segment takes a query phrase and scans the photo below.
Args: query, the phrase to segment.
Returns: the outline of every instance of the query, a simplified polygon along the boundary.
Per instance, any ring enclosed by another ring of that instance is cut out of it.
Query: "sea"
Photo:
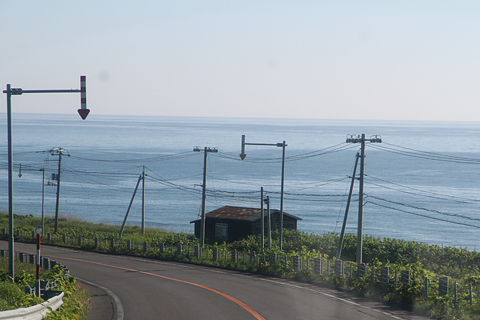
[[[280,209],[282,167],[284,163],[284,211],[299,218],[298,229],[303,232],[319,234],[331,232],[340,233],[344,222],[354,166],[360,147],[360,143],[346,143],[347,139],[365,134],[365,170],[363,208],[363,234],[382,238],[386,237],[476,250],[480,247],[480,122],[385,121],[343,120],[181,117],[98,115],[92,112],[84,122],[77,114],[37,114],[13,113],[12,120],[14,214],[41,216],[42,208],[47,220],[55,215],[57,188],[55,180],[59,165],[58,148],[62,148],[59,201],[59,216],[121,226],[130,207],[126,225],[140,225],[142,220],[142,192],[145,198],[145,226],[170,231],[193,233],[193,222],[201,215],[203,175],[206,167],[206,212],[226,205],[260,208],[262,188],[271,201],[271,209]],[[8,212],[7,129],[5,116],[0,126],[5,138],[0,140],[0,211]],[[357,233],[359,204],[359,166],[356,172],[346,227],[346,233]],[[240,159],[242,135],[245,135],[245,160]],[[285,142],[285,163],[282,159],[282,143]],[[145,180],[140,181],[145,171]]]

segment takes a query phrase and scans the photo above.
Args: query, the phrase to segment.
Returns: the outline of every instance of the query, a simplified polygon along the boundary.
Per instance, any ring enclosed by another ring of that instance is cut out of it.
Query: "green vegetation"
[[[355,262],[356,248],[356,236],[351,234],[346,235],[342,256],[342,261],[351,262],[354,273],[350,278],[348,263],[345,269],[346,276],[336,276],[333,269],[339,238],[337,234],[330,233],[321,235],[309,234],[297,231],[284,231],[284,252],[279,251],[277,232],[272,234],[272,249],[265,250],[265,256],[257,254],[261,252],[259,236],[255,236],[230,244],[211,243],[205,247],[200,256],[194,256],[194,247],[198,245],[198,241],[192,234],[167,232],[159,230],[147,229],[143,236],[139,227],[126,227],[123,236],[119,236],[119,226],[89,223],[68,218],[67,221],[59,221],[59,233],[53,235],[53,223],[47,223],[43,242],[50,238],[50,244],[123,254],[148,256],[157,259],[163,259],[205,264],[251,271],[298,280],[350,289],[362,296],[413,310],[418,314],[425,315],[435,319],[449,319],[480,320],[480,305],[478,297],[473,293],[474,304],[470,305],[468,288],[471,284],[477,293],[480,287],[480,253],[458,248],[434,246],[427,244],[386,238],[384,239],[368,236],[364,238],[363,261],[369,266],[367,276],[357,279]],[[30,216],[15,216],[16,231],[22,241],[33,241],[32,233],[40,224],[40,219]],[[452,292],[447,296],[439,296],[439,279],[443,276],[449,276],[452,288],[454,282],[458,283],[460,289],[455,302]],[[403,285],[392,278],[396,271],[399,275],[402,270],[410,270],[412,280],[410,285]],[[314,260],[319,258],[332,267],[330,272],[317,273],[313,271]],[[390,286],[382,286],[379,282],[383,266],[390,266]],[[303,268],[293,268],[293,258],[297,255],[303,261]],[[0,228],[7,227],[8,220],[6,215],[0,214]],[[232,261],[231,253],[234,249],[239,253],[237,262]],[[211,258],[216,247],[220,255],[216,261]],[[429,296],[425,295],[425,279],[428,278]],[[178,244],[183,244],[183,254],[176,253]],[[269,257],[275,253],[278,257],[272,264]],[[251,257],[250,252],[258,253]],[[0,229],[0,236],[4,235]]]
[[[10,310],[20,308],[28,307],[42,303],[44,299],[23,293],[25,286],[35,287],[35,270],[36,266],[29,264],[16,261],[15,266],[15,282],[8,275],[8,258],[0,258],[0,311]],[[74,277],[69,276],[67,272],[62,268],[56,265],[55,269],[41,272],[41,279],[48,281],[55,281],[55,287],[52,289],[65,292],[63,299],[64,304],[60,310],[51,312],[46,319],[86,319],[87,313],[89,309],[89,296],[87,292],[77,284]]]

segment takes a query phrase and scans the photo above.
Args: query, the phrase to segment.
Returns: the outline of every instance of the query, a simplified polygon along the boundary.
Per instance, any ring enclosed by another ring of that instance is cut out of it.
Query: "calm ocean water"
[[[281,172],[281,148],[266,146],[246,146],[247,158],[242,162],[239,157],[242,134],[246,135],[246,142],[272,144],[286,141],[285,188],[284,211],[304,219],[297,224],[300,230],[313,233],[340,232],[355,158],[360,145],[344,143],[347,134],[381,135],[382,144],[366,144],[364,234],[418,241],[447,246],[459,246],[474,250],[480,248],[480,122],[426,122],[206,118],[172,117],[106,116],[92,114],[83,122],[77,115],[13,114],[14,180],[14,213],[41,216],[42,190],[42,168],[46,167],[46,182],[57,170],[58,158],[44,151],[57,147],[65,148],[71,156],[62,158],[62,174],[60,198],[60,213],[89,221],[116,224],[122,223],[143,166],[147,175],[145,191],[146,205],[146,226],[193,233],[192,221],[198,218],[201,207],[201,190],[203,167],[203,153],[193,152],[193,147],[218,147],[219,153],[208,153],[207,182],[207,212],[223,205],[260,207],[260,187],[271,197],[272,208],[279,208]],[[0,125],[5,135],[1,142],[0,181],[0,210],[8,211],[6,119]],[[347,233],[357,233],[358,183],[356,185],[347,225]],[[141,190],[139,188],[128,219],[128,225],[141,224]],[[45,214],[54,216],[56,187],[45,186]],[[22,177],[17,176],[21,163]]]

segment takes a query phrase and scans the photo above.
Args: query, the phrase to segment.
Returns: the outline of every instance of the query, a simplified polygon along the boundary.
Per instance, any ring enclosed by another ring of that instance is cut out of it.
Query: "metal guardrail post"
[[[43,263],[42,267],[47,270],[50,270],[50,259],[47,257],[43,257],[42,259]]]
[[[357,278],[361,278],[365,277],[365,276],[367,272],[367,268],[365,264],[363,263],[361,263],[357,265]]]
[[[277,257],[276,253],[272,253],[270,257],[270,265],[276,264],[275,263],[277,259]]]
[[[469,284],[469,295],[470,305],[473,305],[473,297],[472,284]]]
[[[447,276],[443,277],[442,276],[439,280],[439,296],[443,296],[448,295],[449,289],[449,277]]]
[[[457,282],[454,282],[454,302],[457,303],[458,301],[458,286]]]
[[[410,270],[404,270],[402,271],[401,272],[400,279],[402,284],[405,285],[410,285]]]
[[[389,282],[390,282],[390,268],[391,267],[387,266],[380,269],[380,284],[385,287],[387,287]]]
[[[335,271],[335,275],[338,276],[343,276],[343,261],[341,260],[336,260],[335,263],[335,268],[334,266]]]
[[[317,274],[321,274],[321,260],[322,259],[318,258],[314,260],[314,273]]]
[[[429,278],[427,277],[425,277],[425,296],[428,300],[429,292]]]

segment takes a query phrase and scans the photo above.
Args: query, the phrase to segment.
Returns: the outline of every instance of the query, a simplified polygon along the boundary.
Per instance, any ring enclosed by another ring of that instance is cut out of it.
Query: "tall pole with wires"
[[[200,235],[200,245],[203,249],[205,242],[205,221],[206,201],[206,182],[207,178],[206,174],[207,170],[207,154],[210,152],[218,152],[217,148],[204,147],[204,164],[203,173],[202,196],[202,205],[201,212]],[[193,151],[195,152],[199,152],[201,151],[200,147],[194,147]]]
[[[145,234],[145,166],[143,166],[142,179],[142,234]]]
[[[378,135],[372,136],[368,139],[365,138],[365,134],[356,136],[354,135],[348,135],[346,141],[348,143],[361,143],[360,158],[360,166],[359,197],[358,218],[357,241],[357,253],[356,260],[357,264],[362,263],[363,245],[363,209],[364,179],[365,153],[365,142],[378,143],[382,143],[381,137]]]
[[[261,247],[262,253],[264,252],[265,242],[265,232],[264,228],[265,224],[264,213],[264,190],[262,186],[261,188],[261,219],[260,217],[261,222],[260,226],[261,240]]]
[[[57,233],[58,229],[58,225],[59,205],[60,190],[61,174],[61,165],[62,155],[67,154],[67,156],[70,156],[68,152],[64,149],[60,148],[54,148],[49,151],[52,156],[54,155],[58,155],[59,156],[58,165],[57,181],[57,189],[56,200],[55,219],[55,223],[54,232]]]

